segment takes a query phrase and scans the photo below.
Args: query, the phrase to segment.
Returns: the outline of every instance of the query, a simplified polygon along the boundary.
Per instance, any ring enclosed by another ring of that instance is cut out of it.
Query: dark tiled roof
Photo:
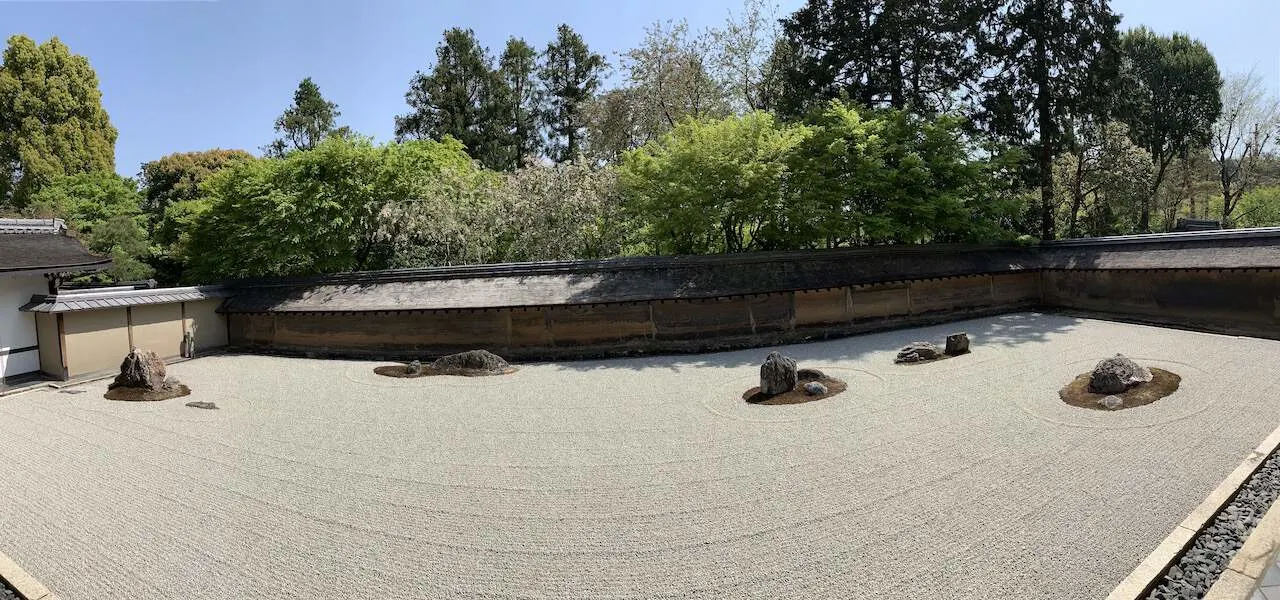
[[[47,232],[43,233],[0,233],[0,274],[74,272],[100,271],[111,266],[111,260],[91,254],[74,238],[63,235]]]
[[[106,308],[191,301],[225,297],[230,294],[226,289],[220,286],[118,290],[61,290],[55,295],[34,295],[28,304],[22,306],[19,310],[30,312],[61,313]]]

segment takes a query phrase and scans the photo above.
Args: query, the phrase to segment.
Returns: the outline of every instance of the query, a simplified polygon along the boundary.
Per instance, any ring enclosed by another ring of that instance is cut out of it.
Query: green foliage
[[[582,140],[586,123],[583,114],[586,104],[594,97],[600,85],[602,76],[607,66],[602,56],[591,52],[582,37],[566,24],[558,26],[556,39],[549,43],[543,55],[543,64],[538,76],[547,94],[548,106],[542,118],[547,129],[548,154],[556,162],[575,160],[582,151]]]
[[[671,132],[641,148],[626,154],[621,169],[621,180],[629,208],[644,225],[641,234],[652,250],[662,254],[701,254],[775,248],[782,243],[789,230],[783,184],[793,151],[811,132],[806,126],[781,124],[769,113],[753,112],[743,116],[703,122],[688,120],[677,125]]]
[[[1261,227],[1280,226],[1280,186],[1271,186],[1253,190],[1243,195],[1238,206],[1238,213],[1232,221],[1232,225],[1238,227]]]
[[[792,201],[788,208],[797,214],[793,222],[804,222],[809,231],[803,237],[808,243],[829,246],[892,243],[920,243],[933,241],[972,242],[1008,237],[1006,230],[1018,209],[1001,181],[1008,178],[1009,164],[1000,160],[983,161],[970,158],[977,152],[964,141],[962,120],[952,117],[925,119],[897,109],[865,113],[835,101],[811,119],[815,133],[802,144],[793,162]]]
[[[1145,210],[1149,210],[1148,202],[1155,170],[1151,154],[1131,141],[1128,127],[1120,123],[1111,123],[1105,126],[1086,129],[1081,134],[1077,152],[1061,155],[1055,162],[1054,177],[1060,215],[1066,218],[1064,232],[1068,237],[1112,235],[1134,231],[1141,228]]]
[[[56,37],[39,46],[28,37],[16,35],[9,38],[0,67],[0,205],[22,209],[37,191],[62,175],[114,170],[114,149],[117,133],[102,105],[96,74],[83,56],[75,55]]]
[[[25,210],[26,216],[41,218],[59,217],[65,219],[69,228],[91,252],[113,258],[114,266],[105,274],[116,280],[140,280],[151,276],[153,270],[145,261],[149,254],[145,225],[146,219],[140,210],[141,196],[134,181],[118,176],[114,172],[96,172],[56,177],[32,196]]]
[[[447,137],[444,142],[418,141],[380,146],[359,138],[329,138],[310,151],[296,152],[283,158],[236,161],[208,179],[203,187],[210,200],[209,207],[186,206],[197,221],[182,249],[189,268],[188,280],[205,282],[225,278],[314,274],[406,266],[397,253],[421,240],[429,225],[439,232],[449,216],[441,210],[441,199],[467,199],[467,186],[478,186],[486,176],[473,165],[460,143]],[[464,248],[450,254],[484,259],[483,252],[470,253]],[[465,243],[465,226],[448,231]]]
[[[628,222],[622,206],[617,174],[612,167],[597,167],[581,162],[570,162],[557,165],[531,164],[507,175],[498,206],[494,245],[496,258],[502,262],[576,259],[601,259],[631,253],[633,225]]]
[[[267,155],[282,156],[288,152],[298,150],[309,150],[336,130],[336,118],[341,114],[338,110],[338,105],[323,98],[318,87],[308,76],[299,85],[294,95],[294,103],[275,121],[275,132],[283,135],[267,147]]]
[[[962,132],[963,122],[954,118],[923,119],[902,111],[864,112],[835,101],[804,124],[782,124],[763,111],[716,121],[685,121],[664,137],[626,155],[621,172],[624,195],[651,249],[660,253],[710,253],[896,243],[982,241],[1009,236],[1020,206],[1011,191],[1016,154],[981,160],[972,158],[980,150],[968,146]]]

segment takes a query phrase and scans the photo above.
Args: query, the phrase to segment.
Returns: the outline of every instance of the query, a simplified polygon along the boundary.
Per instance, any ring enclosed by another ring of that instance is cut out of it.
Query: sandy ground
[[[0,548],[67,600],[118,598],[230,599],[303,598],[1103,598],[1280,420],[1280,343],[1055,316],[1015,315],[788,347],[783,352],[850,383],[850,391],[822,402],[783,406],[748,405],[741,399],[769,348],[709,355],[527,365],[507,377],[398,380],[374,375],[371,363],[237,356],[202,358],[170,369],[194,390],[190,397],[156,403],[120,403],[101,399],[107,381],[80,386],[88,393],[30,392],[0,399]],[[1058,389],[1097,361],[1118,352],[1183,375],[1181,390],[1155,404],[1114,413],[1069,407],[1058,398]],[[929,365],[893,365],[898,346],[960,330],[971,333],[973,353]],[[216,401],[216,412],[185,407],[187,401]]]

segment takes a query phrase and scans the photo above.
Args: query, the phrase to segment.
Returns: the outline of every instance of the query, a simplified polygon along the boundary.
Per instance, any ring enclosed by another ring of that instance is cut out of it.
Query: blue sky
[[[686,18],[695,29],[721,23],[729,10],[741,8],[741,0],[225,0],[206,1],[156,0],[122,1],[0,0],[0,35],[25,34],[41,41],[57,34],[76,53],[87,56],[97,72],[108,112],[120,133],[117,148],[117,171],[135,176],[141,163],[173,152],[216,148],[241,148],[256,152],[273,137],[272,122],[289,104],[293,90],[303,77],[313,77],[326,97],[340,104],[341,123],[382,140],[391,139],[394,115],[406,112],[403,96],[413,73],[428,66],[443,29],[454,26],[471,27],[489,48],[499,50],[509,35],[523,37],[538,47],[544,46],[562,21],[576,28],[593,48],[609,56],[639,43],[646,25],[657,20]],[[1276,89],[1280,83],[1280,2],[1270,0],[1112,0],[1115,10],[1125,15],[1123,27],[1144,24],[1160,32],[1184,31],[1206,42],[1224,70],[1259,69]],[[798,7],[803,0],[781,0],[783,13]]]

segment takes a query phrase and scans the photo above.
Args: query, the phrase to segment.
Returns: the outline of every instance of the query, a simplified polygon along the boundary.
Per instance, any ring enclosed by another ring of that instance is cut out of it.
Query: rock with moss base
[[[110,389],[121,387],[133,388],[157,391],[168,389],[174,382],[166,381],[166,368],[164,362],[155,352],[142,350],[135,346],[120,365],[120,373],[108,387]]]
[[[775,351],[768,355],[760,370],[760,390],[763,394],[771,396],[793,391],[797,383],[797,366],[794,360],[784,356],[780,353]]]
[[[439,371],[457,370],[468,371],[477,371],[500,372],[507,370],[511,366],[502,358],[485,350],[474,350],[445,356],[438,359],[431,364],[432,369]]]
[[[1153,377],[1151,370],[1118,353],[1115,357],[1105,359],[1099,362],[1092,372],[1090,377],[1089,390],[1094,393],[1105,394],[1117,394],[1122,393],[1134,386],[1151,381]]]

